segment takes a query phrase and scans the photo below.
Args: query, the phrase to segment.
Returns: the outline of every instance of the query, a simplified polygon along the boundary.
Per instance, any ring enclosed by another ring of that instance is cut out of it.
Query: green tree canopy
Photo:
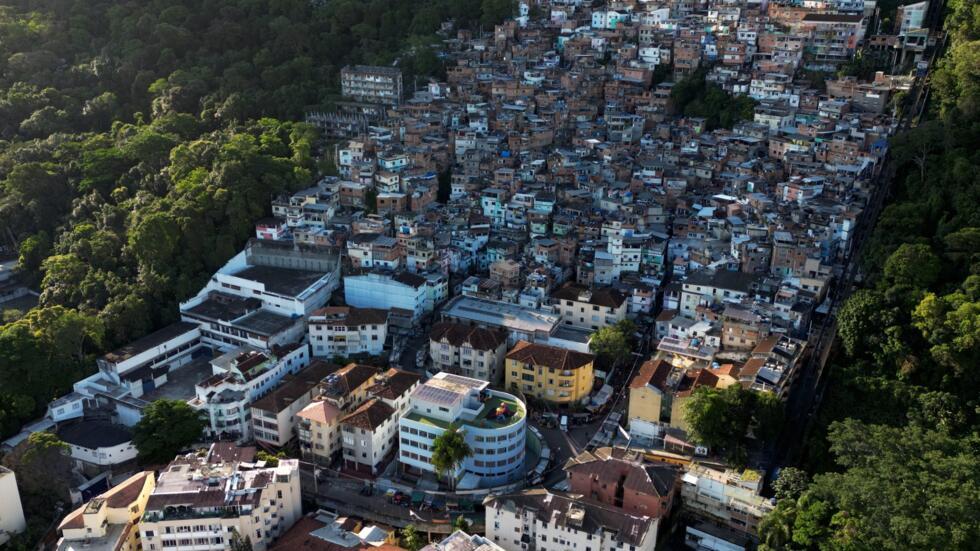
[[[137,448],[140,460],[145,463],[162,463],[169,462],[181,451],[198,441],[206,424],[200,413],[192,409],[185,401],[161,399],[153,402],[144,410],[142,418],[135,427],[133,441]]]

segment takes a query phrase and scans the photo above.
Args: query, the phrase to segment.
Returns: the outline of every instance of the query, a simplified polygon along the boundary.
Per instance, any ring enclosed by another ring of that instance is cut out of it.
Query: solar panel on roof
[[[453,404],[459,398],[459,394],[446,389],[437,387],[430,385],[422,385],[417,392],[416,398],[438,404],[448,405]]]

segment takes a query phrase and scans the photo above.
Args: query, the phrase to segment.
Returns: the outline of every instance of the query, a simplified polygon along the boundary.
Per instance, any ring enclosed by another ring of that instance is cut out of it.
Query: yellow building
[[[147,502],[155,487],[155,478],[152,472],[146,471],[136,474],[70,513],[63,519],[59,526],[61,534],[57,547],[58,551],[78,549],[108,549],[118,551],[134,551],[140,549],[139,523]]]
[[[527,396],[558,405],[572,405],[580,403],[587,399],[593,387],[594,381],[593,365],[595,357],[594,355],[541,344],[533,344],[526,341],[519,341],[506,357],[505,374],[505,383],[508,388],[521,391]]]
[[[660,359],[646,361],[642,364],[637,374],[629,384],[628,419],[631,431],[639,431],[642,436],[653,431],[643,430],[644,426],[659,424],[663,416],[662,412],[665,404],[669,404],[668,387],[668,379],[673,367],[667,362]]]

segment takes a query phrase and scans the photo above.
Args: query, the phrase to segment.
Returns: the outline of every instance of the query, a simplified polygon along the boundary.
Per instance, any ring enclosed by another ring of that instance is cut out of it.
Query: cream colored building
[[[311,402],[315,394],[317,386],[328,376],[339,369],[337,365],[314,359],[310,365],[294,375],[286,375],[279,386],[251,404],[251,414],[252,432],[257,443],[275,447],[282,447],[291,441],[296,434],[297,414]]]
[[[239,447],[229,443],[215,443],[203,454],[192,453],[178,457],[161,473],[156,487],[148,500],[139,530],[143,551],[190,551],[227,549],[236,532],[243,538],[248,536],[255,551],[265,551],[302,516],[299,460],[281,459],[276,467],[263,468],[255,465],[256,448],[252,447]]]
[[[643,432],[645,427],[661,423],[665,406],[669,409],[670,397],[667,391],[668,378],[673,369],[671,365],[665,361],[658,359],[653,359],[645,362],[641,366],[639,371],[630,383],[628,405],[628,420],[631,433],[635,436],[656,436],[652,434],[633,434],[634,430]]]
[[[345,461],[367,472],[378,466],[394,450],[395,440],[394,428],[399,417],[408,409],[409,395],[419,385],[420,377],[412,373],[392,368],[381,374],[376,368],[372,368],[368,378],[361,381],[364,370],[349,370],[333,380],[330,390],[323,388],[321,395],[297,414],[300,449],[303,459],[327,466],[343,451]]]
[[[764,480],[760,472],[748,469],[742,471],[713,469],[695,462],[682,477],[681,491],[682,505],[684,509],[737,530],[756,534],[759,520],[774,508],[770,501],[760,495]]]
[[[325,465],[330,464],[335,456],[342,451],[341,431],[339,421],[344,415],[341,409],[330,402],[325,400],[318,400],[311,403],[297,414],[298,421],[298,435],[302,457],[306,460]]]
[[[11,534],[18,534],[27,528],[14,472],[0,465],[0,546],[10,540]]]
[[[609,287],[588,288],[574,283],[568,283],[552,295],[555,311],[561,314],[563,324],[570,325],[594,331],[604,327],[614,325],[626,318],[628,307],[627,299],[619,290]]]
[[[70,513],[63,519],[58,528],[61,534],[57,547],[57,551],[136,551],[140,549],[139,524],[149,498],[155,487],[154,474],[148,470],[134,475]]]
[[[429,353],[432,363],[431,372],[447,372],[487,381],[493,384],[499,384],[503,371],[504,357],[507,351],[507,334],[504,330],[479,327],[457,322],[441,322],[434,325],[430,333]]]
[[[594,355],[541,344],[520,341],[506,356],[505,373],[506,388],[522,391],[525,396],[533,397],[553,404],[566,405],[581,403],[589,397],[594,384]]]

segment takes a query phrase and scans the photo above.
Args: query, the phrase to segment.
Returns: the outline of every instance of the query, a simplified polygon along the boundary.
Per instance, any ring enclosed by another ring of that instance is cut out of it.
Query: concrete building
[[[487,382],[447,373],[439,373],[421,385],[411,394],[409,410],[400,418],[400,463],[406,471],[418,474],[437,475],[431,461],[434,440],[452,426],[460,427],[473,452],[451,476],[458,480],[457,489],[490,487],[515,481],[524,476],[526,425],[526,408],[522,401],[510,394],[490,389]]]
[[[341,421],[371,399],[376,399],[394,410],[396,418],[401,416],[408,408],[410,394],[418,386],[420,379],[419,375],[392,368],[382,373],[375,367],[358,364],[349,364],[328,377],[319,388],[319,395],[306,407],[297,414],[300,450],[304,459],[322,464],[328,464],[341,453],[345,446],[341,426]],[[352,433],[350,447],[352,457],[355,444]],[[360,427],[352,424],[350,428],[360,434]],[[371,447],[372,460],[375,450],[384,447],[380,443],[377,448]],[[380,411],[378,407],[368,413],[373,415]],[[373,468],[377,463],[364,463]]]
[[[520,340],[532,342],[547,340],[559,325],[560,317],[559,315],[510,303],[479,298],[471,296],[459,296],[454,298],[441,310],[442,318],[483,327],[504,329],[508,331],[508,345],[512,346]]]
[[[762,473],[749,469],[739,472],[730,469],[718,470],[699,464],[692,464],[681,478],[681,494],[683,509],[733,529],[751,534],[756,535],[759,522],[763,516],[774,508],[770,501],[760,495],[764,482]]]
[[[397,426],[398,418],[396,410],[382,400],[371,398],[352,412],[340,419],[343,448],[343,462],[344,468],[372,475],[378,475],[391,459],[397,447]]]
[[[326,307],[313,312],[308,318],[308,331],[313,357],[330,358],[337,356],[348,357],[362,355],[380,356],[383,352],[388,333],[389,319],[389,311],[381,309],[348,307]]]
[[[244,442],[252,438],[252,425],[249,406],[260,397],[272,391],[287,374],[296,374],[310,363],[307,345],[279,349],[268,353],[253,349],[237,348],[212,360],[212,376],[197,384],[195,388],[195,397],[188,402],[193,409],[203,412],[209,422],[205,432],[209,437],[234,440]]]
[[[132,431],[127,427],[102,420],[88,419],[69,422],[58,427],[57,432],[58,437],[69,446],[71,458],[82,472],[93,474],[122,466],[134,461],[138,455],[138,451],[132,441]],[[125,472],[125,468],[120,468],[119,472]]]
[[[11,536],[23,532],[26,528],[26,521],[23,511],[15,473],[6,467],[0,466],[0,545],[6,543]]]
[[[583,403],[587,399],[594,385],[594,355],[525,341],[521,341],[506,355],[505,372],[505,388],[522,391],[524,394],[552,404],[567,406]]]
[[[341,430],[344,468],[375,476],[380,474],[396,454],[398,447],[398,420],[409,408],[409,397],[419,384],[420,376],[393,368],[374,377],[374,385],[368,388],[369,398],[356,409],[339,420]]]
[[[390,67],[355,65],[342,68],[341,73],[341,92],[343,96],[358,102],[398,105],[401,101],[402,95],[402,74],[399,68]]]
[[[227,443],[215,443],[202,456],[195,453],[177,457],[160,475],[155,488],[147,501],[145,513],[139,527],[142,550],[172,549],[178,551],[228,548],[234,532],[249,538],[255,551],[265,551],[301,517],[300,466],[298,460],[281,459],[276,467],[268,468],[258,467],[254,464],[256,451],[254,447],[240,447]]]
[[[155,478],[153,472],[145,471],[132,476],[71,512],[62,520],[58,527],[61,536],[57,543],[57,551],[140,551],[140,541],[139,524],[149,498],[155,487]]]
[[[424,277],[406,272],[394,273],[368,273],[357,275],[349,275],[344,277],[345,300],[348,305],[360,308],[371,308],[388,310],[399,309],[410,312],[413,320],[417,320],[426,312],[427,292],[427,282]]]
[[[485,380],[493,384],[500,383],[503,372],[504,359],[507,349],[507,334],[503,330],[485,328],[450,322],[440,322],[433,325],[429,339],[429,354],[432,364],[430,372],[444,372],[460,374],[467,377]]]
[[[177,322],[108,353],[95,361],[99,370],[109,381],[127,386],[132,386],[137,396],[155,386],[158,380],[166,381],[166,374],[190,362],[193,356],[203,345],[199,326],[195,323]],[[64,411],[56,410],[52,412],[52,419],[59,421],[82,416],[81,408],[71,407]]]
[[[297,414],[313,400],[317,386],[332,373],[336,372],[341,367],[319,360],[313,360],[309,365],[295,374],[286,374],[279,385],[267,394],[256,400],[250,405],[250,413],[253,437],[258,444],[266,446],[283,447],[296,436]]]
[[[552,295],[552,299],[556,310],[562,317],[562,323],[595,331],[601,328],[613,325],[625,319],[627,312],[627,304],[626,297],[615,288],[603,287],[591,289],[577,284],[567,284]]]
[[[686,317],[693,318],[698,306],[707,306],[720,303],[737,303],[751,296],[755,293],[758,278],[751,274],[721,270],[716,272],[706,271],[696,272],[683,281],[680,302],[680,313]]]
[[[524,551],[528,549],[571,549],[601,551],[619,551],[624,549],[653,551],[656,545],[659,520],[646,516],[632,515],[616,508],[574,495],[545,489],[530,489],[522,492],[491,496],[484,500],[486,536],[507,551]]]

